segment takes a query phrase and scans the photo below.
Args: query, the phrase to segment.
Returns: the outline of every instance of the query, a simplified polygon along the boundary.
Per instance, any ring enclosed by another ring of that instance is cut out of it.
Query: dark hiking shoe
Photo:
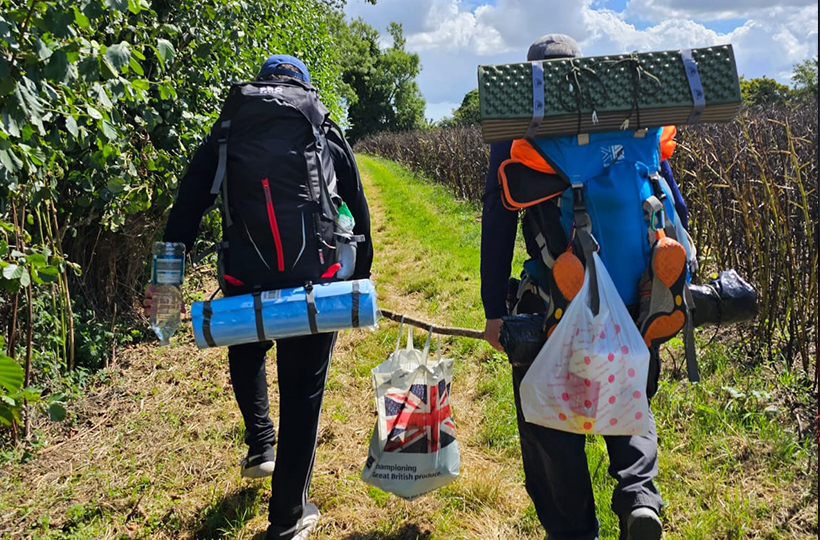
[[[275,467],[275,453],[273,447],[267,446],[261,453],[252,455],[250,450],[248,456],[241,461],[241,476],[247,478],[265,478],[271,476]]]
[[[662,532],[662,525],[658,515],[653,509],[646,507],[640,507],[632,510],[627,519],[627,527],[628,533],[627,540],[660,540]]]

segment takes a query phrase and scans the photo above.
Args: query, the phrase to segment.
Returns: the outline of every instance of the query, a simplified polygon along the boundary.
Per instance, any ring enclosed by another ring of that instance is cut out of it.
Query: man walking
[[[540,520],[547,533],[546,540],[596,540],[599,528],[585,451],[585,436],[547,428],[526,422],[522,413],[519,386],[530,365],[516,365],[512,367],[513,383],[526,486]],[[620,518],[621,540],[659,540],[662,530],[659,514],[663,501],[653,481],[658,472],[656,431],[653,417],[651,431],[647,436],[605,436],[610,462],[609,472],[618,482],[612,497],[612,509]],[[481,293],[486,317],[485,338],[495,349],[504,350],[498,340],[503,317],[508,314],[508,283],[518,223],[518,212],[507,210],[502,204],[498,173],[501,163],[510,158],[512,141],[492,144],[483,207],[481,257]],[[527,57],[528,61],[579,57],[580,53],[577,43],[567,35],[554,34],[541,37],[530,46]],[[529,254],[536,259],[540,257],[539,248],[534,238],[540,231],[549,243],[551,232],[560,230],[559,213],[553,199],[539,204],[550,206],[540,215],[555,217],[539,231],[532,231],[534,220],[525,220],[523,231]],[[656,392],[659,366],[658,350],[653,348],[650,360],[648,398]],[[543,301],[536,295],[518,299],[518,313],[533,312],[524,305],[543,307]],[[565,249],[565,245],[551,251],[554,258]]]
[[[274,55],[264,62],[255,82],[234,86],[214,129],[198,148],[182,181],[164,233],[164,242],[182,242],[190,252],[203,215],[221,193],[223,209],[223,241],[220,245],[219,277],[222,290],[227,296],[303,285],[307,282],[332,280],[335,270],[334,223],[338,206],[344,201],[355,220],[354,235],[361,238],[352,279],[369,278],[372,259],[369,212],[352,151],[315,93],[306,65],[291,55]],[[267,539],[285,540],[306,538],[319,519],[319,511],[307,498],[315,455],[320,412],[328,368],[336,338],[335,332],[276,340],[280,402],[278,435],[270,418],[265,365],[271,341],[229,346],[228,353],[231,381],[245,423],[248,452],[241,469],[242,476],[256,478],[273,475]],[[146,305],[150,307],[152,290],[146,293]]]

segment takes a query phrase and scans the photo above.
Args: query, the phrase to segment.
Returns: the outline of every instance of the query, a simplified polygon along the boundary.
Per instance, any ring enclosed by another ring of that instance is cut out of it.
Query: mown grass
[[[263,539],[270,483],[239,479],[238,461],[244,454],[241,423],[228,381],[224,350],[196,351],[187,325],[167,349],[143,346],[121,352],[121,364],[113,367],[73,410],[72,420],[65,426],[39,424],[44,450],[3,465],[0,477],[0,537],[4,540]],[[384,320],[376,331],[345,332],[339,341],[328,381],[311,496],[324,515],[314,537],[321,540],[431,540],[507,538],[541,540],[544,535],[524,488],[507,359],[482,342],[460,338],[442,339],[444,353],[457,359],[452,398],[462,459],[461,476],[455,483],[409,503],[363,483],[359,478],[375,417],[370,369],[385,359],[395,344],[398,324]],[[680,350],[663,351],[665,367],[659,391],[653,402],[660,439],[660,489],[668,504],[663,513],[667,538],[806,540],[817,536],[816,434],[810,393],[787,375],[762,363],[754,368],[738,364],[728,340],[701,349],[702,384],[692,386],[679,379]],[[454,201],[442,188],[416,178],[391,162],[362,156],[361,163],[373,215],[376,255],[373,274],[383,307],[440,324],[480,328],[484,321],[479,296],[479,208]],[[604,540],[617,539],[617,521],[607,507],[614,482],[608,475],[604,440],[590,437],[587,452]],[[274,361],[268,367],[273,412],[277,411]],[[49,452],[49,446],[63,441],[64,445]],[[519,245],[515,265],[524,256]]]

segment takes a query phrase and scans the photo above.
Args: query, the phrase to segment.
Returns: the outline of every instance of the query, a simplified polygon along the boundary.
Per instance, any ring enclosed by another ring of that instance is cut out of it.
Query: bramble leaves
[[[82,285],[88,304],[130,310],[146,256],[142,251],[161,225],[192,153],[214,122],[231,81],[253,79],[262,61],[275,51],[292,52],[305,61],[326,105],[340,121],[338,48],[332,33],[342,14],[328,10],[324,0],[279,0],[275,2],[243,2],[235,0],[156,2],[145,0],[0,0],[0,200],[0,229],[0,298],[31,286],[35,297],[50,297],[55,286]],[[96,243],[118,247],[117,256],[125,266],[109,265],[108,254],[97,249],[92,258],[86,255]],[[16,405],[0,409],[0,424],[18,419],[17,397],[1,394]],[[51,255],[56,235],[65,240],[67,254]],[[36,350],[46,351],[49,337],[35,333]],[[65,414],[56,404],[48,412],[56,420]],[[57,315],[66,321],[70,319],[64,304]],[[66,351],[45,353],[68,359]],[[88,261],[85,269],[71,260]]]
[[[105,0],[105,4],[110,8],[123,12],[128,11],[129,4],[128,0]]]
[[[157,42],[156,50],[162,66],[164,68],[166,64],[172,62],[174,58],[175,54],[175,50],[172,44],[168,40],[160,38]]]
[[[109,46],[104,55],[114,68],[121,69],[128,64],[131,58],[131,51],[130,44],[126,42],[121,42],[121,43]]]
[[[12,358],[0,354],[0,385],[9,393],[14,393],[22,389],[24,374],[22,367],[15,362]]]

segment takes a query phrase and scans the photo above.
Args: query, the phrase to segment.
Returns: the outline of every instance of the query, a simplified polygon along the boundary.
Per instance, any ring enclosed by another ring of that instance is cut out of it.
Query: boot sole
[[[275,468],[274,462],[267,462],[254,466],[241,469],[241,476],[245,478],[257,479],[262,478],[266,478],[271,476]]]
[[[658,339],[667,338],[674,335],[683,328],[685,321],[685,314],[681,311],[676,311],[669,315],[661,315],[651,322],[644,333],[644,339],[647,346],[651,347],[653,341]]]
[[[652,259],[652,268],[654,276],[662,282],[667,288],[671,288],[682,274],[686,263],[686,255],[685,248],[678,242],[668,237],[664,237],[657,242]]]
[[[570,252],[565,252],[558,257],[553,266],[553,278],[560,292],[568,302],[572,300],[582,288],[584,279],[584,268],[577,256]]]

